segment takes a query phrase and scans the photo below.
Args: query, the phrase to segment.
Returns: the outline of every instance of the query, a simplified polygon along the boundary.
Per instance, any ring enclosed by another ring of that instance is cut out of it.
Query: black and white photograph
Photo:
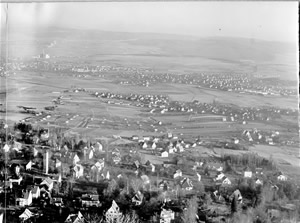
[[[0,223],[300,223],[299,65],[299,2],[291,1],[145,1],[42,2],[34,0],[28,3],[1,1],[0,64]]]

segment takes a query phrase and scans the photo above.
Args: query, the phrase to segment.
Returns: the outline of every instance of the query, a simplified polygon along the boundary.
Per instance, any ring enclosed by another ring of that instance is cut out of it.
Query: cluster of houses
[[[260,131],[256,129],[252,129],[248,130],[244,130],[242,133],[242,137],[246,140],[252,143],[258,143],[272,145],[279,143],[279,135],[280,135],[279,131],[275,131],[267,132]]]
[[[233,91],[241,93],[248,93],[262,95],[272,95],[276,96],[283,95],[296,95],[296,91],[279,86],[274,83],[265,82],[264,79],[259,79],[259,80],[252,75],[244,74],[230,74],[224,73],[206,74],[202,73],[196,74],[187,74],[157,73],[150,73],[146,75],[143,73],[133,73],[127,76],[127,81],[120,81],[120,84],[125,84],[138,85],[148,87],[155,84],[160,83],[172,83],[193,85],[197,85],[200,87],[204,87],[208,88],[221,90],[226,91]]]
[[[155,107],[162,107],[166,104],[168,103],[168,99],[166,96],[160,95],[148,95],[136,94],[132,94],[132,93],[128,95],[115,93],[105,92],[94,92],[94,94],[96,97],[108,99],[114,100],[112,99],[123,100],[133,102],[135,102],[139,104],[148,105],[146,106],[150,108]],[[108,103],[113,103],[112,101],[108,101]]]

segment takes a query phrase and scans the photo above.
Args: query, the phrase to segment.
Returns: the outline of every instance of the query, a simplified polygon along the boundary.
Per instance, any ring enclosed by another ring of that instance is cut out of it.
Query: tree
[[[198,198],[195,196],[188,200],[186,208],[184,212],[183,218],[185,223],[195,223],[197,222],[196,218],[198,210]]]

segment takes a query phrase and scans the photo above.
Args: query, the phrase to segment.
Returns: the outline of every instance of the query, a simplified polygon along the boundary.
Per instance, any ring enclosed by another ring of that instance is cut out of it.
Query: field
[[[266,131],[279,131],[281,135],[299,137],[298,128],[294,128],[296,122],[288,117],[283,117],[282,122],[275,122],[265,123],[251,122],[244,124],[211,119],[204,114],[205,119],[192,119],[189,113],[168,113],[164,114],[150,113],[148,109],[130,104],[120,104],[121,100],[99,98],[92,96],[92,92],[109,92],[123,94],[167,95],[170,100],[185,102],[197,101],[208,103],[216,102],[222,104],[229,104],[244,107],[273,107],[298,109],[298,97],[270,96],[262,96],[221,91],[190,85],[167,83],[158,83],[149,87],[116,84],[111,79],[100,77],[96,75],[83,78],[75,77],[69,73],[57,72],[40,72],[16,71],[15,75],[8,77],[8,89],[7,94],[8,106],[7,111],[10,124],[19,120],[31,117],[30,123],[50,127],[62,127],[70,134],[77,133],[95,138],[108,137],[116,135],[129,137],[133,135],[161,135],[171,132],[187,140],[194,139],[200,136],[203,139],[228,139],[239,136],[242,130],[255,128]],[[81,65],[99,65],[144,68],[150,68],[159,73],[170,73],[179,74],[184,72],[227,73],[241,73],[260,74],[268,77],[279,76],[283,79],[296,80],[297,74],[294,48],[289,44],[233,38],[226,38],[196,39],[192,37],[184,37],[164,35],[99,32],[93,36],[88,32],[83,34],[73,30],[61,32],[50,29],[39,33],[34,37],[30,34],[26,34],[27,41],[25,45],[19,44],[11,45],[11,56],[18,56],[27,61],[41,52],[45,45],[55,40],[57,44],[53,47],[46,50],[51,56],[50,62],[69,63]],[[270,146],[258,145],[250,148],[250,152],[254,152],[269,159],[271,153],[283,170],[292,174],[298,174],[300,165],[298,149],[290,147]],[[48,111],[48,115],[35,116],[25,113],[19,106],[35,107],[37,111],[44,111],[45,106],[56,106],[52,101],[60,96],[63,104],[57,105],[54,111]],[[123,73],[118,71],[102,72],[107,76]],[[69,91],[72,87],[83,88],[87,90],[77,92]],[[0,92],[0,101],[3,105],[5,92]],[[227,150],[231,153],[241,153],[234,150]],[[109,100],[119,104],[108,104]],[[208,153],[205,148],[198,149]],[[1,79],[1,88],[5,85]],[[222,152],[215,148],[216,153]]]

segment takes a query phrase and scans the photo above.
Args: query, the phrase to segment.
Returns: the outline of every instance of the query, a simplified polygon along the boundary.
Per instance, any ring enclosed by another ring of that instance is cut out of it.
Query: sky
[[[143,32],[159,33],[180,34],[204,37],[218,36],[233,37],[241,37],[277,41],[291,42],[298,43],[298,2],[272,2],[268,1],[264,2],[250,2],[246,1],[236,2],[222,2],[218,1],[212,2],[202,1],[204,2],[88,2],[76,3],[72,2],[60,3],[9,3],[9,23],[12,28],[22,27],[28,29],[36,30],[40,26],[44,27],[51,26],[86,29],[94,29],[108,31]],[[5,20],[6,4],[1,3],[1,26],[5,25]]]

